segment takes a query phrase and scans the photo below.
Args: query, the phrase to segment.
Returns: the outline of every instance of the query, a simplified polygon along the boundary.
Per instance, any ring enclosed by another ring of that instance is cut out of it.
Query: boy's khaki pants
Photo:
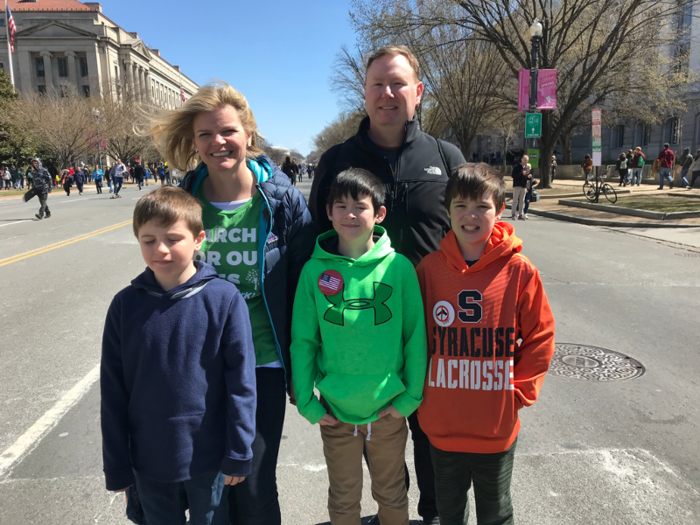
[[[368,425],[356,425],[339,422],[333,426],[320,426],[328,472],[329,485],[328,509],[332,525],[359,525],[361,518],[361,502],[363,482],[363,448],[366,447],[371,479],[372,494],[379,507],[378,515],[382,525],[409,525],[408,502],[405,478],[404,459],[408,432],[405,418],[398,419],[388,415]]]

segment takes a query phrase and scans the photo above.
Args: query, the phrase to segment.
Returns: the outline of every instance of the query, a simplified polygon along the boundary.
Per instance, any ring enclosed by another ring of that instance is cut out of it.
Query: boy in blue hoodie
[[[134,211],[133,228],[148,268],[115,296],[108,312],[103,335],[101,370],[101,417],[104,470],[107,490],[121,492],[135,484],[148,525],[185,524],[185,510],[188,506],[192,525],[224,525],[228,523],[227,487],[242,482],[251,470],[256,405],[255,354],[247,306],[235,285],[221,279],[210,265],[192,260],[204,239],[200,203],[178,187],[163,187],[139,200]]]

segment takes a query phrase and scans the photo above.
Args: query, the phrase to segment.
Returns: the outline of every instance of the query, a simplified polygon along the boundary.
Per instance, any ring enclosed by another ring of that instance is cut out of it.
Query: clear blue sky
[[[306,156],[312,149],[311,138],[336,116],[339,111],[335,96],[329,89],[330,70],[335,55],[343,44],[354,46],[355,36],[349,22],[350,0],[201,0],[197,1],[173,0],[100,0],[104,14],[127,31],[137,32],[149,47],[159,49],[163,57],[172,64],[180,66],[184,74],[200,85],[218,79],[226,81],[246,96],[255,115],[261,133],[274,144],[296,149]]]

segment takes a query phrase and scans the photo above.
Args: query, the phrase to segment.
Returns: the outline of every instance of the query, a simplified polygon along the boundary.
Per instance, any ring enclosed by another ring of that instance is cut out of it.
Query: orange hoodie
[[[520,426],[518,409],[535,403],[554,351],[554,320],[538,271],[521,253],[522,241],[514,235],[514,228],[508,223],[496,223],[483,256],[469,268],[460,252],[454,232],[450,231],[440,244],[440,249],[424,258],[417,268],[425,308],[429,363],[423,401],[418,410],[419,424],[437,449],[453,452],[498,453],[507,450],[516,439]]]

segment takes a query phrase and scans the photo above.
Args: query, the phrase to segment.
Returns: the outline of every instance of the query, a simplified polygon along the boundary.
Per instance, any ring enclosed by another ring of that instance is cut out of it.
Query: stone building
[[[186,99],[196,92],[199,86],[183,74],[178,66],[173,66],[162,57],[157,49],[149,49],[136,33],[128,32],[105,16],[99,3],[86,2],[82,3],[77,0],[8,0],[17,29],[13,59],[15,86],[21,93],[74,90],[86,96],[112,94],[119,97],[130,95],[139,101],[165,108],[179,107],[181,103],[180,85],[184,90]],[[0,67],[9,73],[4,15],[0,24]]]

